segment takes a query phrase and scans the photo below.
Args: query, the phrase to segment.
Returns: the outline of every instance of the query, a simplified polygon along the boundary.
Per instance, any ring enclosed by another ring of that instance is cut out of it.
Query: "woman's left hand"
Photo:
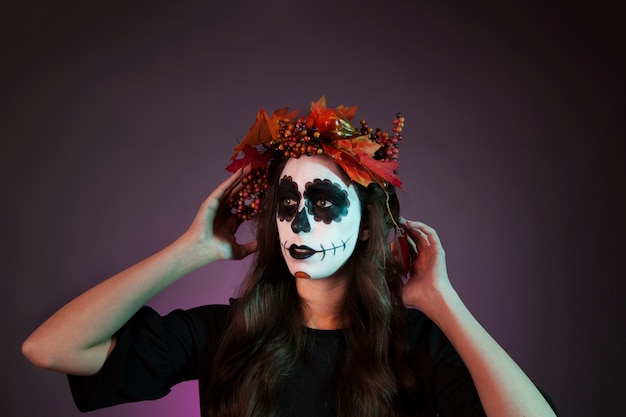
[[[429,316],[436,313],[436,309],[443,297],[451,291],[454,291],[449,281],[445,259],[445,253],[437,233],[433,228],[421,222],[413,221],[407,221],[401,218],[401,226],[407,234],[413,251],[409,273],[410,277],[403,289],[402,294],[403,303],[408,306],[416,307]]]
[[[421,222],[407,221],[401,218],[399,222],[407,234],[410,242],[414,243],[412,261],[410,267],[410,278],[403,288],[402,298],[405,305],[416,307],[433,320],[451,342],[470,372],[487,416],[556,416],[544,397],[528,377],[513,360],[497,343],[471,314],[456,293],[449,281],[445,259],[445,254],[438,236],[434,229]]]

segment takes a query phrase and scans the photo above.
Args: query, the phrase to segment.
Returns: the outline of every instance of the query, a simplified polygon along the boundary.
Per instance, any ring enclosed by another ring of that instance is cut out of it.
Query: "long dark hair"
[[[362,207],[362,224],[369,228],[369,238],[358,243],[350,260],[353,268],[342,313],[349,319],[350,327],[344,331],[346,347],[337,369],[337,416],[404,416],[414,407],[415,383],[408,366],[408,345],[406,310],[401,301],[402,278],[399,266],[389,248],[389,236],[399,216],[398,199],[391,184],[384,189],[375,183],[366,188],[355,183]],[[269,172],[269,193],[264,199],[263,211],[257,217],[257,235],[258,249],[250,273],[242,286],[240,299],[233,305],[230,324],[223,338],[214,362],[207,400],[210,417],[279,416],[284,381],[304,354],[305,334],[302,301],[297,292],[294,278],[289,272],[280,250],[276,225],[277,185],[286,159],[274,160]]]

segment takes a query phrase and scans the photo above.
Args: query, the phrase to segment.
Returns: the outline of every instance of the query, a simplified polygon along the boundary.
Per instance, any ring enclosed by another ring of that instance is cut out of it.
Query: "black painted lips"
[[[295,259],[306,259],[312,256],[317,252],[311,248],[307,246],[298,246],[294,244],[292,244],[289,248],[289,252],[291,257]]]

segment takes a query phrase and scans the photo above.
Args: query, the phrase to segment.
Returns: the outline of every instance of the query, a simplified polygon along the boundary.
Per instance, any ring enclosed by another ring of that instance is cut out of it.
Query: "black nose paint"
[[[300,233],[308,233],[312,230],[309,222],[307,213],[305,212],[305,208],[304,208],[298,212],[295,218],[291,224],[291,228],[293,232],[297,234]]]

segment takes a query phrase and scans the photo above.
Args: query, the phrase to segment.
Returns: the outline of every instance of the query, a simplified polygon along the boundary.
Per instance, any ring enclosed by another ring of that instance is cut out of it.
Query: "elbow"
[[[91,349],[81,350],[59,342],[55,338],[46,338],[36,332],[23,342],[21,347],[23,355],[34,365],[43,369],[74,375],[92,375],[98,372],[103,365],[109,353],[115,345],[115,339],[113,338]]]
[[[34,365],[40,368],[47,369],[54,369],[54,362],[49,350],[44,342],[39,341],[32,335],[24,341],[21,346],[22,354]]]

